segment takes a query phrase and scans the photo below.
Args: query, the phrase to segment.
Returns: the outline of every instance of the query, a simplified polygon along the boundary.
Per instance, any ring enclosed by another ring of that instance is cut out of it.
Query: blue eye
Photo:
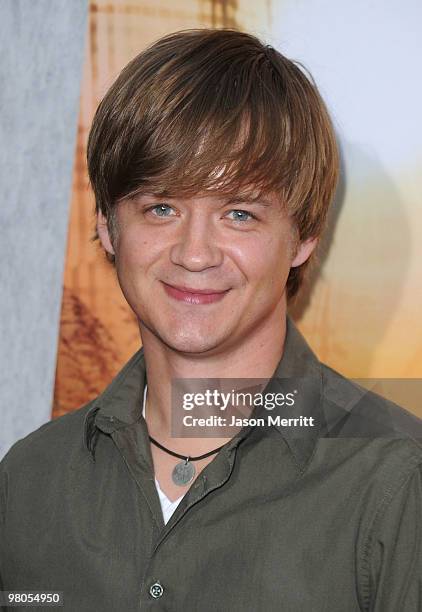
[[[170,216],[168,213],[172,211],[172,209],[169,205],[163,204],[159,204],[147,209],[154,212],[155,216],[164,217]]]
[[[249,221],[252,219],[256,219],[256,217],[251,213],[245,210],[233,209],[227,214],[232,215],[230,214],[234,213],[234,217],[231,220],[243,222]]]

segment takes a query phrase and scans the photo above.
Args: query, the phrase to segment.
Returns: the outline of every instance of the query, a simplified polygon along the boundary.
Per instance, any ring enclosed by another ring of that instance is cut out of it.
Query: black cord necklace
[[[195,457],[182,455],[166,448],[153,438],[154,437],[149,436],[151,443],[170,455],[183,460],[181,462],[177,463],[172,472],[172,479],[174,483],[179,486],[184,486],[190,483],[193,479],[196,473],[195,466],[190,462],[194,461],[198,461],[217,453],[224,445],[221,446],[216,449]]]

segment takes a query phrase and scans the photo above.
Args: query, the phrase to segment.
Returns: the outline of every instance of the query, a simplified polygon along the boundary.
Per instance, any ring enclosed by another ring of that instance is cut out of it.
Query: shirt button
[[[151,596],[152,597],[156,599],[162,596],[164,591],[164,588],[158,581],[156,582],[150,586],[149,592]]]

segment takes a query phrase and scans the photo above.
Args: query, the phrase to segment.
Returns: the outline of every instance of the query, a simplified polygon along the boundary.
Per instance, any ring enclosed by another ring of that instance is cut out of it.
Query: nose
[[[175,242],[170,251],[170,258],[173,264],[181,266],[190,271],[201,271],[213,267],[219,266],[223,260],[223,253],[220,247],[218,247],[214,230],[211,222],[206,213],[198,208],[189,215],[180,226]]]

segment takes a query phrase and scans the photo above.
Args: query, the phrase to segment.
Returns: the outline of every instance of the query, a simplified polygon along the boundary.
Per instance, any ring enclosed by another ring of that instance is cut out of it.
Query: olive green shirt
[[[66,612],[133,612],[137,611],[224,612],[350,612],[371,610],[377,612],[422,612],[422,454],[420,421],[378,396],[366,392],[319,362],[289,319],[283,357],[274,374],[274,380],[295,377],[302,381],[300,401],[281,414],[314,417],[315,426],[299,429],[276,426],[260,427],[246,426],[224,446],[194,482],[165,526],[155,485],[147,427],[141,412],[146,375],[143,350],[137,352],[100,396],[81,409],[50,422],[15,444],[0,464],[0,584],[4,590],[62,590]]]

